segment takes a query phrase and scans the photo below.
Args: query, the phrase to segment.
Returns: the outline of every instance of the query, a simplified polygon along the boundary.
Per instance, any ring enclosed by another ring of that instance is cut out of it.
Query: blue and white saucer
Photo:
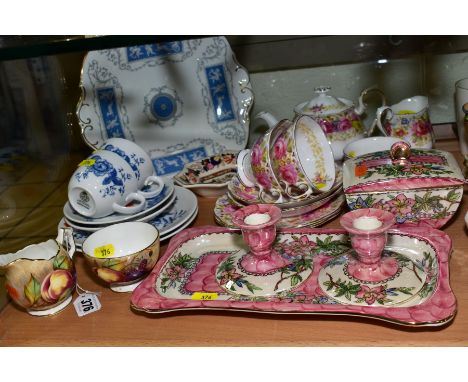
[[[172,179],[165,179],[165,185],[160,194],[155,197],[146,199],[146,204],[142,211],[137,213],[128,215],[124,214],[116,213],[100,218],[89,218],[82,215],[75,211],[68,201],[65,205],[63,211],[65,218],[70,222],[78,225],[87,226],[106,226],[112,224],[128,221],[135,221],[154,212],[159,208],[169,201],[174,192],[174,185]]]
[[[179,232],[191,223],[196,218],[198,210],[198,203],[195,195],[191,190],[176,186],[175,191],[176,199],[169,209],[148,222],[157,228],[160,233],[160,241],[165,240]],[[81,248],[83,242],[93,233],[85,231],[73,229],[73,236],[76,248]],[[63,228],[68,226],[63,217],[59,224],[59,228]]]
[[[170,208],[176,199],[176,194],[177,193],[173,192],[168,201],[158,208],[143,216],[134,220],[132,219],[131,221],[143,222],[147,222],[154,219],[159,215],[163,213]],[[75,229],[88,232],[95,232],[105,227],[100,225],[99,226],[95,225],[80,225],[68,220],[65,216],[65,223]]]

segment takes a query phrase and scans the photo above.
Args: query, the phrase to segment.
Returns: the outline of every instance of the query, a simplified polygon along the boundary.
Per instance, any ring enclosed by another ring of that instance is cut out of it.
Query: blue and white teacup
[[[68,199],[72,207],[80,214],[87,217],[97,218],[107,216],[115,212],[126,214],[133,214],[139,212],[144,208],[146,195],[141,191],[139,191],[138,182],[132,169],[128,163],[118,155],[110,151],[102,150],[98,150],[81,163],[70,179],[68,187]]]
[[[151,159],[144,149],[135,143],[129,140],[121,138],[110,138],[101,146],[101,150],[105,150],[110,151],[120,156],[129,164],[133,171],[138,182],[138,187],[146,197],[155,197],[161,192],[164,186],[164,182],[163,179],[155,175],[154,168]],[[151,185],[151,191],[144,191],[146,186]]]

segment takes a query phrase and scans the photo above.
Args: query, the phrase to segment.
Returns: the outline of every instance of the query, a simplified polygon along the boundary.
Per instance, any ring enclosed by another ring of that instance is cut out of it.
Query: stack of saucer
[[[317,227],[324,224],[339,215],[345,203],[345,199],[342,187],[342,170],[337,165],[335,182],[330,190],[326,192],[318,194],[313,194],[302,200],[293,200],[284,198],[280,204],[272,198],[271,200],[260,200],[260,190],[257,186],[253,187],[246,187],[236,175],[228,184],[228,192],[217,199],[214,210],[216,222],[223,226],[234,228],[231,219],[232,213],[238,209],[247,205],[262,203],[269,203],[278,206],[282,211],[282,217],[277,226],[281,228],[294,227]]]
[[[171,237],[189,225],[197,217],[198,209],[197,198],[190,190],[174,185],[171,179],[164,179],[164,189],[155,197],[146,199],[145,206],[142,211],[132,214],[127,214],[115,213],[99,218],[89,218],[79,214],[76,210],[73,209],[68,201],[63,208],[64,216],[59,224],[59,228],[68,227],[72,227],[76,246],[79,250],[82,244],[86,238],[94,232],[113,224],[132,221],[145,222],[153,225],[159,230],[161,241]]]

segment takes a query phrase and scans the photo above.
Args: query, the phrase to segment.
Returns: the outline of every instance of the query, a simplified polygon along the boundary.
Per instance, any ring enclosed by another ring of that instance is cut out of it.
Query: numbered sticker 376
[[[80,294],[77,299],[73,302],[76,311],[79,317],[81,317],[88,314],[93,313],[101,309],[101,304],[98,298],[95,294],[89,293]]]

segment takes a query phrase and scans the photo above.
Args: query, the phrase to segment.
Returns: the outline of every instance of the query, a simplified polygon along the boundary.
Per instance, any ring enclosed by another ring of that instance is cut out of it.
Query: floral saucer
[[[249,114],[254,98],[250,83],[248,71],[237,62],[234,54],[225,36],[204,38],[92,51],[87,54],[83,63],[81,78],[82,95],[77,108],[77,114],[84,141],[93,148],[99,148],[105,140],[112,137],[126,138],[133,141],[150,154],[157,176],[170,176],[182,170],[185,164],[227,150],[241,150],[246,146],[249,135]]]
[[[69,202],[66,203],[63,210],[64,215],[68,221],[77,224],[75,225],[94,226],[105,226],[112,224],[128,221],[134,221],[152,213],[169,201],[174,192],[174,185],[172,179],[165,179],[165,185],[160,194],[152,198],[146,199],[146,204],[142,211],[132,215],[127,215],[118,213],[114,213],[108,216],[94,219],[85,217],[74,210],[71,206]]]
[[[349,304],[365,306],[389,306],[402,304],[412,299],[420,294],[422,289],[427,285],[425,282],[433,271],[432,266],[424,267],[426,262],[431,264],[429,256],[425,254],[425,257],[419,261],[414,261],[407,256],[401,253],[385,250],[383,256],[383,260],[393,258],[397,261],[398,267],[397,273],[393,276],[381,281],[364,281],[354,277],[348,272],[348,266],[352,266],[354,259],[352,253],[335,258],[323,266],[319,274],[318,281],[321,288],[329,297],[334,299],[343,304]]]
[[[159,240],[165,240],[174,235],[189,224],[196,218],[198,210],[198,202],[196,196],[189,190],[176,186],[175,189],[176,199],[169,209],[162,214],[147,222],[148,223],[156,227],[159,231],[161,239]],[[76,247],[80,249],[85,239],[93,233],[74,229],[73,231],[73,235]],[[63,217],[59,224],[59,228],[68,227]]]
[[[406,326],[440,326],[448,323],[454,318],[457,308],[456,299],[449,283],[449,258],[451,251],[451,238],[444,232],[427,227],[401,227],[389,231],[386,250],[405,257],[424,273],[423,285],[414,296],[403,303],[396,305],[388,301],[396,291],[391,290],[373,291],[371,286],[363,285],[357,286],[345,284],[342,290],[332,292],[350,296],[349,303],[343,303],[327,294],[328,286],[320,282],[320,273],[331,261],[344,255],[352,248],[349,237],[345,230],[297,228],[281,230],[277,235],[273,249],[311,260],[313,264],[312,273],[298,286],[285,292],[269,296],[258,296],[250,292],[239,276],[231,273],[237,289],[243,289],[245,293],[239,294],[228,293],[220,284],[220,277],[216,274],[219,266],[234,254],[248,249],[239,232],[220,227],[207,226],[187,229],[173,238],[151,273],[134,291],[131,298],[131,306],[134,310],[149,313],[159,313],[183,310],[202,310],[247,311],[269,313],[310,314],[356,316],[375,319]]]
[[[342,208],[345,203],[345,199],[344,195],[340,195],[329,201],[321,207],[302,215],[282,218],[277,225],[280,228],[295,227],[311,227],[323,224],[340,214]],[[232,213],[242,207],[235,202],[226,194],[217,199],[214,209],[215,221],[220,225],[231,228],[236,228],[232,222]]]
[[[185,165],[182,171],[176,174],[173,179],[175,183],[183,187],[190,189],[198,195],[210,197],[223,195],[226,192],[228,183],[237,172],[237,162],[236,160],[237,152],[227,152],[216,154]]]

